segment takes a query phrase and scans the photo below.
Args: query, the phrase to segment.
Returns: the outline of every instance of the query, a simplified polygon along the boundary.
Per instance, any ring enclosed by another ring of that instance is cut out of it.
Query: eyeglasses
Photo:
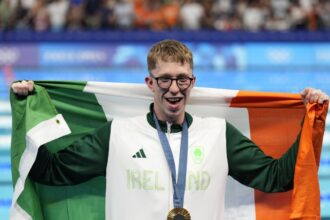
[[[166,76],[164,76],[156,77],[151,74],[149,75],[156,80],[158,86],[162,89],[168,89],[171,87],[173,80],[177,82],[176,83],[178,87],[180,90],[184,90],[188,88],[191,84],[191,83],[195,78],[196,77],[183,76],[179,76],[174,78]]]

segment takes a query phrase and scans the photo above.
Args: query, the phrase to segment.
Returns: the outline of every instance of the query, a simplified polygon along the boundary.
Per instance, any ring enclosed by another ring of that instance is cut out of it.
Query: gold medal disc
[[[191,218],[190,214],[187,209],[181,208],[173,208],[173,209],[169,211],[167,218],[167,220],[191,220]]]

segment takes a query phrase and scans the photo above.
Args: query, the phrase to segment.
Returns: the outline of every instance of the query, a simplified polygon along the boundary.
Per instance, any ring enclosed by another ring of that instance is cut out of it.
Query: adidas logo
[[[146,158],[146,156],[143,149],[142,148],[131,157],[135,158]]]

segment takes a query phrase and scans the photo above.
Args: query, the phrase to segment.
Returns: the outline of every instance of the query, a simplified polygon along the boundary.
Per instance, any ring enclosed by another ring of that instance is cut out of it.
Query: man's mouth
[[[169,102],[171,104],[176,104],[180,102],[183,98],[181,97],[171,97],[169,98],[165,98],[167,102]]]

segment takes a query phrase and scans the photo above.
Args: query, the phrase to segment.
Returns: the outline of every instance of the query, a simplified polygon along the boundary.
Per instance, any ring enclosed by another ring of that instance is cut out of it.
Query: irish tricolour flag
[[[55,187],[40,185],[30,180],[28,174],[36,157],[38,146],[50,142],[48,146],[51,151],[59,151],[59,146],[63,146],[99,126],[108,120],[119,117],[127,117],[144,114],[149,111],[149,105],[152,101],[152,95],[145,85],[135,84],[88,82],[70,82],[36,81],[35,92],[26,98],[20,98],[11,93],[13,124],[11,152],[14,193],[10,216],[12,220],[36,219],[59,220],[105,219],[105,177],[99,177],[75,186]],[[298,94],[252,92],[204,88],[194,88],[187,111],[195,115],[224,117],[260,146],[264,152],[274,157],[280,157],[294,141],[299,131],[303,127],[295,171],[294,189],[288,192],[267,194],[244,186],[229,178],[226,197],[226,219],[256,219],[260,220],[311,219],[320,219],[320,195],[317,174],[327,109],[327,105],[308,105],[306,109]],[[60,138],[56,143],[51,141]]]

